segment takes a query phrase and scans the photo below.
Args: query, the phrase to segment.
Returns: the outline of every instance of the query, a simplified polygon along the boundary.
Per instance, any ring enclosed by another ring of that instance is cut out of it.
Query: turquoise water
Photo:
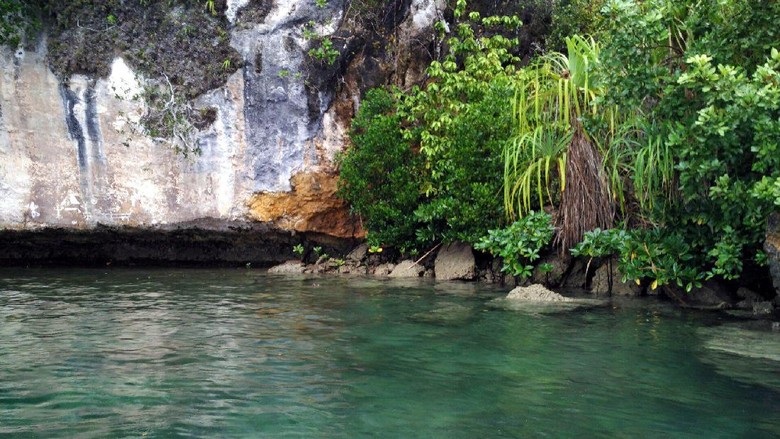
[[[0,270],[0,437],[258,437],[355,438],[646,437],[759,438],[780,436],[780,363],[767,357],[749,358],[707,348],[720,326],[734,324],[727,316],[679,311],[651,300],[620,302],[593,309],[541,314],[504,309],[494,301],[503,291],[449,283],[395,282],[365,279],[269,277],[255,270],[16,270]]]

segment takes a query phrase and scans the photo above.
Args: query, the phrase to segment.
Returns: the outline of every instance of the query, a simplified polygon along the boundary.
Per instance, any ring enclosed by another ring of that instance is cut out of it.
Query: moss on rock
[[[228,77],[242,65],[241,57],[229,44],[228,23],[224,16],[225,0],[215,0],[213,15],[202,0],[173,0],[163,1],[141,0],[80,0],[64,3],[48,0],[43,8],[49,31],[49,60],[52,68],[62,79],[77,73],[100,77],[108,76],[113,57],[122,56],[138,70],[151,77],[166,76],[189,99],[225,83]]]

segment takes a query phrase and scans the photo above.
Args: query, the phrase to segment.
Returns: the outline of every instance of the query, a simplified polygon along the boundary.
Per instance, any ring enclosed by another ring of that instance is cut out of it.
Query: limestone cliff
[[[98,225],[142,227],[183,223],[205,218],[271,222],[284,229],[346,237],[362,236],[358,222],[334,195],[337,183],[332,164],[336,152],[344,149],[348,124],[364,89],[394,81],[404,85],[419,81],[430,56],[412,45],[431,45],[430,29],[433,21],[442,16],[444,1],[350,2],[335,0],[324,2],[286,0],[266,1],[232,0],[217,3],[218,20],[210,19],[214,29],[226,28],[231,49],[219,49],[227,58],[223,66],[235,73],[215,75],[225,79],[219,86],[188,98],[213,82],[197,80],[198,71],[184,73],[189,65],[180,57],[198,57],[188,52],[172,56],[174,30],[159,31],[167,45],[153,53],[160,65],[156,76],[143,57],[144,46],[163,44],[151,38],[143,16],[133,17],[126,9],[95,9],[73,19],[72,28],[53,27],[28,50],[0,47],[0,227],[4,229],[32,229],[58,227],[90,230]],[[157,98],[165,105],[184,95],[192,114],[210,114],[205,124],[192,123],[191,143],[198,154],[181,155],[163,136],[144,125],[144,118],[156,109],[148,94],[154,83],[161,91]],[[194,13],[182,6],[166,11],[156,4],[150,15],[158,25],[191,32]],[[332,41],[336,53],[332,63],[312,58],[308,51],[326,38]],[[118,23],[93,34],[102,14],[117,14],[112,20]],[[110,48],[119,39],[124,40],[120,48]],[[223,60],[211,60],[217,67]]]

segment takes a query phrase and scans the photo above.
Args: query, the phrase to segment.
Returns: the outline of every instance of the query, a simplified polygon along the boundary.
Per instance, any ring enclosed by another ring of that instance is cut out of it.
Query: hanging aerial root
[[[566,167],[566,185],[562,194],[560,207],[556,220],[558,231],[555,242],[562,254],[566,254],[573,246],[582,241],[585,233],[596,228],[607,229],[613,225],[614,207],[610,197],[608,184],[603,168],[603,161],[601,155],[593,142],[588,139],[579,122],[574,122],[574,132],[568,152]]]

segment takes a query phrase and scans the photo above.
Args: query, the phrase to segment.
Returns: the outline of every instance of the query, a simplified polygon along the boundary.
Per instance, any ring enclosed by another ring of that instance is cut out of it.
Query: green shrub
[[[771,44],[778,44],[780,33],[776,25],[780,17],[780,3],[754,0],[732,0],[715,2],[652,0],[642,1],[609,1],[605,9],[610,26],[603,39],[602,64],[611,74],[607,78],[611,101],[644,110],[646,132],[640,148],[657,141],[664,153],[664,163],[673,162],[675,190],[660,190],[653,194],[660,202],[644,204],[651,209],[644,213],[650,221],[660,226],[666,235],[678,238],[689,246],[690,260],[681,262],[712,276],[734,279],[740,277],[745,262],[759,259],[766,219],[776,205],[775,191],[767,190],[780,175],[780,57]],[[664,209],[652,209],[662,204]]]
[[[372,244],[399,247],[402,251],[428,247],[437,242],[458,240],[475,243],[488,229],[498,227],[503,219],[501,149],[511,134],[513,112],[506,104],[514,94],[513,65],[520,61],[508,52],[517,41],[506,38],[499,32],[492,36],[480,38],[475,33],[475,28],[516,28],[520,23],[516,17],[482,17],[472,12],[468,18],[459,22],[453,36],[447,41],[448,53],[441,61],[433,62],[428,71],[431,81],[423,88],[416,87],[409,91],[373,91],[368,94],[354,122],[351,136],[353,145],[341,158],[341,196],[351,204],[354,211],[362,216]],[[457,11],[458,17],[465,17],[465,2],[459,1]]]
[[[339,195],[349,202],[353,211],[361,216],[364,226],[369,232],[369,241],[374,245],[393,245],[401,247],[414,247],[416,224],[414,212],[420,202],[422,185],[426,175],[422,158],[403,137],[401,119],[395,110],[397,102],[387,90],[375,89],[368,92],[352,124],[350,136],[353,144],[339,159],[340,173]]]
[[[549,214],[542,212],[532,212],[503,229],[492,230],[475,245],[475,249],[488,251],[493,255],[501,258],[503,262],[501,271],[517,277],[526,278],[530,277],[533,272],[535,261],[539,259],[541,250],[550,244],[554,231],[552,224],[552,218]]]

